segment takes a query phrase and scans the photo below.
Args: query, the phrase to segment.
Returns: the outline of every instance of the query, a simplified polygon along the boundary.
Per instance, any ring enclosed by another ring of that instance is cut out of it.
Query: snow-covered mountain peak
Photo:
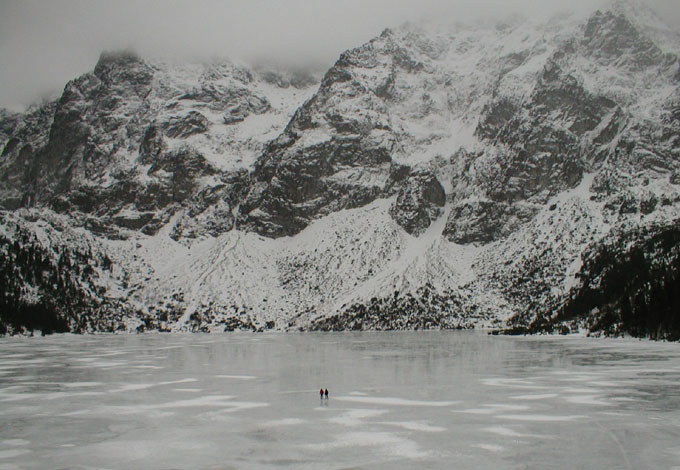
[[[599,10],[604,11],[609,11],[617,15],[621,15],[627,18],[631,22],[640,27],[671,31],[672,29],[654,10],[648,3],[643,0],[610,0],[604,2],[599,6]]]
[[[4,148],[0,162],[0,201],[10,212],[3,214],[2,249],[14,262],[5,269],[31,288],[11,284],[17,305],[44,297],[62,299],[76,328],[97,330],[104,324],[77,309],[84,304],[119,328],[208,330],[276,328],[407,328],[497,325],[509,318],[520,324],[544,317],[550,306],[566,305],[582,286],[573,276],[582,272],[596,279],[598,266],[583,258],[623,239],[639,240],[646,233],[666,233],[680,207],[680,109],[678,48],[657,42],[651,18],[638,9],[615,5],[586,15],[563,15],[546,20],[515,18],[504,21],[449,24],[412,23],[386,30],[367,43],[344,52],[322,78],[303,71],[217,59],[198,63],[142,59],[131,53],[104,54],[93,71],[68,83],[60,100],[21,116],[5,115],[0,122]],[[82,298],[58,297],[51,276],[56,272]],[[76,258],[83,267],[68,276]]]
[[[642,0],[612,0],[603,3],[598,10],[603,13],[609,13],[613,16],[623,18],[632,25],[636,30],[652,40],[664,53],[672,53],[676,54],[680,48],[680,33],[663,20],[649,5]]]

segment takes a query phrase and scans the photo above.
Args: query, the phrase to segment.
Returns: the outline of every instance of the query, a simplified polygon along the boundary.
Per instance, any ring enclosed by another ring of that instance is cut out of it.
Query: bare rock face
[[[138,57],[131,52],[103,53],[94,71],[68,83],[61,97],[57,102],[46,104],[24,116],[5,146],[3,162],[5,181],[1,181],[3,205],[11,207],[28,206],[50,206],[58,210],[74,207],[90,209],[107,198],[103,195],[112,188],[115,184],[106,189],[102,186],[113,175],[124,175],[124,169],[120,163],[120,153],[126,151],[129,140],[141,137],[146,97],[151,90],[152,70]]]
[[[12,112],[4,108],[0,108],[0,146],[4,149],[10,137],[16,132],[21,120],[21,114]]]
[[[199,80],[198,84],[188,91],[177,98],[177,103],[193,103],[199,108],[204,108],[215,113],[219,112],[223,113],[222,124],[231,125],[243,122],[249,115],[262,115],[272,110],[271,104],[266,97],[258,93],[252,86],[257,79],[251,70],[234,66],[215,65],[208,68]],[[277,86],[284,86],[284,83]]]
[[[148,94],[150,84],[153,78],[153,73],[149,66],[133,51],[127,50],[107,52],[102,53],[94,69],[93,73],[106,87],[117,88],[121,91],[126,89],[138,96],[142,97]]]
[[[219,183],[212,186],[207,186],[200,190],[189,200],[185,203],[187,210],[177,222],[173,229],[171,237],[177,240],[183,238],[196,238],[207,235],[215,237],[233,229],[236,221],[234,213],[236,208],[248,189],[250,181],[248,173],[244,170],[237,172],[219,175]]]
[[[434,220],[441,216],[441,209],[446,201],[445,191],[435,175],[428,171],[421,170],[411,172],[399,191],[396,200],[390,208],[390,216],[411,235],[418,236],[424,232]]]
[[[58,103],[47,143],[39,158],[37,201],[47,202],[54,196],[101,184],[118,165],[119,153],[130,138],[141,138],[142,128],[138,127],[139,121],[144,120],[145,108],[145,99],[151,90],[153,72],[147,64],[134,54],[125,52],[118,54],[103,53],[92,75],[88,74],[68,83]]]
[[[266,82],[277,86],[283,88],[293,87],[297,89],[301,89],[319,84],[311,71],[303,68],[294,69],[286,72],[265,67],[266,66],[260,66],[256,68],[256,73]]]
[[[202,226],[211,236],[233,229],[235,217],[232,213],[250,180],[247,170],[228,160],[249,152],[257,153],[259,136],[239,134],[239,124],[253,114],[280,114],[258,90],[263,81],[247,69],[228,62],[196,66],[194,70],[161,63],[147,63],[131,51],[102,53],[94,70],[68,83],[60,99],[22,115],[1,114],[0,133],[3,155],[0,165],[0,202],[5,208],[46,207],[64,214],[83,214],[85,224],[96,227],[97,232],[109,236],[119,228],[153,234],[179,211],[185,212],[172,233],[198,235]],[[225,154],[224,164],[204,158],[206,153]],[[187,74],[195,75],[196,83],[187,87]],[[187,217],[202,218],[203,222],[189,223]],[[299,84],[301,89],[310,85],[303,80]]]
[[[281,136],[270,143],[255,165],[253,186],[241,207],[239,225],[267,236],[294,235],[308,225],[311,220],[341,209],[359,207],[371,202],[384,193],[392,162],[391,153],[394,137],[386,122],[385,109],[381,99],[368,91],[362,82],[353,75],[356,69],[372,62],[379,54],[373,47],[364,47],[344,53],[336,63],[326,74],[317,93],[297,111]],[[399,61],[395,55],[390,60]]]
[[[586,25],[582,44],[592,57],[605,64],[615,64],[619,67],[623,66],[639,70],[646,67],[659,65],[668,60],[672,61],[672,57],[666,56],[649,38],[645,36],[622,14],[610,11],[597,11],[589,20]]]
[[[167,189],[167,194],[172,202],[181,202],[193,195],[196,189],[196,180],[202,177],[215,175],[216,171],[206,160],[200,153],[190,149],[182,149],[176,152],[171,152],[163,155],[162,158],[154,162],[148,171],[148,175],[157,175],[159,179]]]
[[[366,148],[362,140],[337,137],[329,142],[312,145],[291,155],[282,156],[274,168],[269,167],[269,162],[265,162],[259,171],[254,172],[258,183],[254,185],[241,208],[241,226],[248,227],[264,235],[271,236],[293,235],[300,231],[312,220],[322,215],[342,209],[359,207],[373,201],[381,194],[389,169],[390,156],[381,149]],[[280,151],[276,142],[269,148],[274,152]],[[370,181],[377,174],[377,183]],[[267,177],[268,171],[272,171],[271,177]],[[364,184],[362,180],[369,180],[369,184]]]
[[[138,160],[141,164],[146,165],[152,164],[157,159],[167,150],[167,145],[163,137],[162,129],[154,122],[148,126],[143,136],[138,153]]]
[[[197,111],[192,111],[185,115],[172,117],[164,126],[166,135],[172,138],[185,138],[195,134],[207,132],[209,125],[209,120],[204,115]]]
[[[244,121],[250,114],[260,115],[269,111],[271,107],[268,101],[264,98],[252,94],[247,92],[239,92],[230,94],[225,98],[229,104],[223,119],[224,124],[232,124]]]
[[[443,234],[449,241],[461,244],[484,244],[501,239],[514,231],[518,226],[532,218],[536,214],[536,209],[526,205],[513,204],[505,202],[485,201],[474,201],[457,204],[450,213]]]
[[[476,132],[480,137],[493,138],[497,145],[497,157],[501,170],[487,181],[488,194],[493,200],[504,201],[523,200],[538,196],[543,198],[579,184],[584,170],[583,136],[603,127],[597,136],[603,144],[609,142],[615,133],[611,128],[601,125],[609,123],[613,126],[616,122],[611,117],[616,110],[616,103],[605,97],[586,92],[576,78],[562,70],[558,63],[551,61],[545,67],[529,100],[519,107],[503,98],[486,108]]]
[[[495,139],[504,126],[508,124],[519,110],[519,104],[515,102],[507,97],[502,97],[484,106],[481,118],[475,131],[478,136],[485,139]]]
[[[37,168],[35,162],[38,155],[47,142],[56,107],[56,102],[48,102],[32,108],[23,115],[4,113],[0,122],[0,136],[3,148],[0,158],[0,207],[12,210],[31,203],[36,191]]]

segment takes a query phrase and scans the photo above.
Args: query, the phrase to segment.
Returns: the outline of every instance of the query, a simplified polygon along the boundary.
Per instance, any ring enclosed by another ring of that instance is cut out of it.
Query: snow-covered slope
[[[61,100],[23,115],[2,117],[1,199],[6,210],[5,252],[17,257],[16,233],[42,233],[37,239],[23,237],[23,244],[62,247],[44,255],[55,257],[75,239],[111,261],[91,264],[87,278],[71,280],[90,310],[117,320],[80,329],[224,330],[238,328],[409,328],[526,325],[568,304],[582,285],[578,276],[591,267],[584,258],[603,240],[616,240],[618,234],[674,223],[680,214],[680,43],[678,36],[639,3],[616,1],[586,17],[562,16],[543,22],[514,18],[504,22],[466,25],[410,24],[387,30],[366,44],[343,53],[319,83],[309,74],[254,69],[225,61],[201,66],[143,60],[131,53],[104,54],[93,72],[68,83]],[[39,304],[43,284],[28,267],[18,274],[30,295],[12,283],[12,309]],[[83,315],[72,310],[71,324]]]

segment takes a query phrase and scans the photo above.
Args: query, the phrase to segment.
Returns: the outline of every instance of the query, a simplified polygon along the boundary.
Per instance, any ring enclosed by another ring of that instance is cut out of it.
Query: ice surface
[[[55,336],[43,338],[2,338],[0,346],[0,416],[0,469],[78,468],[83,469],[279,469],[374,469],[675,468],[680,463],[680,349],[677,344],[572,337],[500,338],[473,332],[405,332],[401,333],[162,335]],[[329,388],[329,399],[319,399],[318,389]],[[156,366],[139,370],[138,365]]]
[[[437,407],[444,406],[450,406],[458,402],[450,401],[433,401],[411,400],[393,397],[378,397],[344,396],[334,398],[337,400],[351,402],[357,402],[367,404],[392,405],[397,406],[433,406]]]

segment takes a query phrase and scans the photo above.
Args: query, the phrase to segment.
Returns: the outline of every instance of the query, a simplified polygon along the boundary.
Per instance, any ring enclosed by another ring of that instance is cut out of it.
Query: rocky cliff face
[[[281,78],[281,85],[270,85],[275,72],[268,72],[266,79],[247,69],[230,63],[198,64],[192,67],[160,63],[147,63],[130,51],[116,53],[103,53],[93,72],[68,83],[60,99],[24,117],[20,127],[9,134],[2,163],[6,182],[2,186],[2,202],[5,208],[42,207],[66,214],[77,215],[90,229],[95,225],[110,236],[126,228],[153,235],[177,213],[181,220],[176,233],[194,233],[202,228],[215,234],[233,229],[234,218],[231,213],[243,187],[249,185],[248,166],[263,147],[269,131],[271,137],[282,128],[294,110],[297,100],[291,100],[298,90],[302,97],[311,89],[307,82],[300,91]],[[184,227],[194,224],[200,226],[188,232]]]
[[[423,170],[410,172],[401,186],[396,199],[390,208],[390,214],[394,221],[408,233],[416,236],[420,235],[441,215],[446,199],[445,191],[433,173]]]
[[[112,261],[108,271],[95,262],[88,274],[68,281],[89,300],[82,311],[119,312],[115,324],[128,329],[182,329],[210,331],[239,328],[409,328],[529,325],[578,298],[590,255],[601,240],[676,220],[680,209],[680,39],[644,9],[628,2],[616,2],[586,18],[564,17],[543,23],[518,20],[475,26],[408,25],[391,30],[342,55],[318,83],[308,74],[255,69],[226,62],[195,66],[146,61],[129,52],[103,55],[93,72],[68,83],[60,100],[19,115],[1,115],[0,201],[5,209],[6,253],[34,252],[58,267],[56,256],[76,240],[85,240]],[[27,297],[13,286],[14,297],[39,299],[47,285],[38,281],[28,265],[18,276],[35,295]],[[99,329],[105,322],[82,322],[71,301],[67,324],[76,329]],[[11,245],[19,232],[22,236],[20,246]]]

